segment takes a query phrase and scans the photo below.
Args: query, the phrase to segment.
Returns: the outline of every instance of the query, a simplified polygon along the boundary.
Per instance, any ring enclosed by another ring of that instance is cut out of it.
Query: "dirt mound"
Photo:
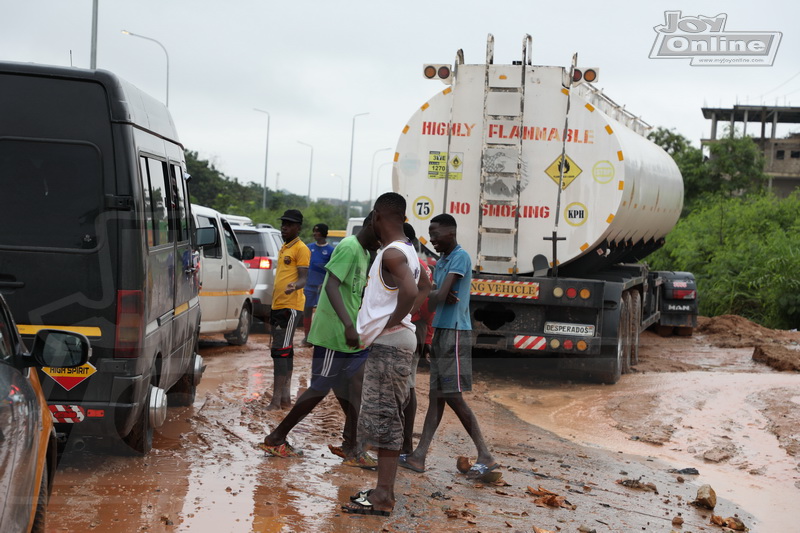
[[[707,336],[707,340],[713,345],[724,348],[753,347],[768,343],[789,344],[795,344],[800,343],[800,335],[797,331],[775,330],[764,327],[738,315],[723,315],[714,317],[705,317],[699,316],[696,332]]]
[[[800,371],[800,351],[791,349],[778,344],[764,344],[756,347],[753,354],[752,359],[758,362],[764,363],[777,370],[786,371]]]

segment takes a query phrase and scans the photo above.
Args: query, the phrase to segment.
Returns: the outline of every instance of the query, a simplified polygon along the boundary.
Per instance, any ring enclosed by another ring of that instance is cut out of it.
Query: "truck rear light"
[[[558,349],[561,345],[560,341],[558,339],[554,338],[550,340],[549,345],[552,349]]]
[[[450,66],[446,64],[426,64],[423,68],[423,74],[426,79],[437,79],[447,84],[451,84],[451,78],[452,72]]]
[[[691,300],[696,299],[696,290],[690,289],[673,289],[672,294],[672,299],[676,299]]]
[[[571,287],[566,290],[566,296],[571,299],[576,297],[577,295],[577,290],[574,288]]]
[[[138,356],[142,341],[143,325],[143,296],[142,291],[128,290],[118,290],[117,295],[117,306],[115,340],[115,357],[122,358],[129,358]]]
[[[567,350],[572,350],[574,346],[574,344],[572,340],[568,339],[563,342],[563,348]]]
[[[580,351],[584,351],[588,348],[588,344],[587,342],[583,340],[579,340],[576,344],[577,350]]]
[[[581,298],[585,300],[590,298],[591,296],[591,292],[588,288],[584,288],[580,290],[579,294]]]
[[[557,298],[561,298],[564,294],[564,289],[561,287],[555,287],[553,290],[553,296]]]

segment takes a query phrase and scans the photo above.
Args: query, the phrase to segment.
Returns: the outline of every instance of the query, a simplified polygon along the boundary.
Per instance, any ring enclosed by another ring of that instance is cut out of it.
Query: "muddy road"
[[[283,412],[266,412],[272,373],[267,334],[254,332],[247,347],[228,347],[221,338],[206,338],[199,348],[208,366],[193,407],[170,408],[166,424],[156,432],[153,452],[146,457],[119,457],[91,450],[67,452],[59,467],[48,512],[48,531],[178,532],[511,531],[724,531],[711,523],[712,511],[691,505],[701,484],[710,484],[719,498],[713,515],[738,518],[753,532],[795,531],[800,517],[800,372],[780,371],[751,360],[756,344],[780,351],[785,360],[800,359],[800,333],[765,330],[733,316],[703,321],[696,336],[663,338],[645,332],[639,364],[614,387],[561,381],[542,364],[516,359],[476,359],[476,388],[468,397],[504,475],[496,484],[476,484],[457,472],[454,459],[461,454],[474,458],[474,448],[452,412],[447,412],[435,440],[423,475],[400,469],[397,482],[398,503],[391,518],[350,516],[339,511],[349,495],[374,485],[375,472],[345,466],[326,447],[339,444],[343,415],[330,396],[290,434],[290,441],[306,454],[300,459],[269,458],[253,446],[280,421]],[[292,395],[308,385],[310,349],[297,350]],[[427,403],[427,370],[420,370],[418,432]],[[697,476],[669,471],[695,467]]]

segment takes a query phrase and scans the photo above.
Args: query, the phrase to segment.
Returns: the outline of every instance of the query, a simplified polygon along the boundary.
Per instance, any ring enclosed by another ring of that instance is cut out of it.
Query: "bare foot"
[[[281,402],[281,404],[280,408],[283,409],[290,409],[292,406],[291,400],[287,402]]]
[[[282,410],[283,408],[281,405],[273,403],[270,403],[265,410],[270,411]]]

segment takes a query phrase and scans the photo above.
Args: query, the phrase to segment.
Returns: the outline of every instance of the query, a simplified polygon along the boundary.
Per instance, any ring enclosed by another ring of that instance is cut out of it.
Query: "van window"
[[[234,257],[237,259],[241,260],[242,255],[232,229],[228,222],[222,219],[223,230],[225,242],[229,256]]]
[[[147,163],[149,174],[150,200],[150,205],[152,212],[153,233],[155,237],[154,241],[154,245],[164,244],[170,242],[169,233],[169,220],[168,216],[169,200],[168,190],[166,184],[166,177],[164,171],[164,163],[154,159],[147,158]]]
[[[185,241],[189,239],[189,222],[188,217],[189,209],[187,206],[186,181],[183,177],[183,172],[181,167],[176,165],[170,165],[175,191],[175,196],[177,199],[175,202],[175,227],[176,235],[175,240],[179,242]]]
[[[96,223],[103,201],[102,169],[99,149],[93,144],[79,142],[2,138],[0,142],[0,183],[4,184],[0,199],[0,227],[15,230],[0,232],[0,246],[51,248],[94,249],[98,245]]]
[[[203,247],[203,256],[209,258],[222,258],[222,249],[219,242],[214,245],[208,245]],[[197,215],[198,225],[199,228],[206,227],[213,227],[217,229],[217,234],[221,236],[221,233],[214,218],[201,215]]]

